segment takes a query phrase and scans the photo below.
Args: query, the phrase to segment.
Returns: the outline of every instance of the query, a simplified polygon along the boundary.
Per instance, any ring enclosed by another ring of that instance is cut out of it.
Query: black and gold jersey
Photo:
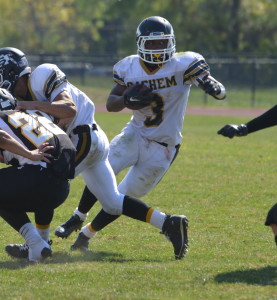
[[[54,174],[60,177],[70,179],[74,177],[75,159],[75,148],[66,133],[53,123],[50,117],[46,114],[40,111],[33,110],[25,111],[19,111],[9,110],[0,112],[0,128],[9,134],[25,147],[30,150],[36,149],[44,143],[48,143],[55,148],[48,150],[48,151],[53,157],[50,164],[40,161],[33,161],[5,150],[3,152],[4,161],[7,165],[12,161],[17,161],[18,165],[32,164],[37,165],[38,164],[47,169]]]

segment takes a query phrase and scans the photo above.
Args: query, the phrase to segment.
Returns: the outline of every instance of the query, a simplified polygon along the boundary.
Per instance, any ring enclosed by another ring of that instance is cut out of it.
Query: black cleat
[[[8,255],[14,258],[17,258],[24,259],[28,258],[29,248],[29,246],[25,243],[23,244],[10,244],[5,247],[5,251],[6,251]]]
[[[43,248],[41,252],[41,257],[42,255],[43,260],[49,257],[52,257],[52,250],[50,248],[44,247],[46,248]]]
[[[90,239],[91,238],[86,237],[81,231],[78,236],[73,245],[71,245],[70,250],[73,251],[79,250],[82,251],[88,251],[88,247]]]
[[[74,214],[73,216],[64,223],[56,228],[55,233],[55,235],[61,238],[67,238],[73,231],[77,231],[81,229],[83,222],[78,215]]]
[[[5,247],[5,251],[6,251],[8,255],[14,258],[24,259],[28,258],[29,252],[29,247],[26,242],[23,244],[10,244]],[[51,247],[52,243],[52,240],[49,240],[48,243]]]
[[[188,224],[188,220],[185,216],[181,215],[170,215],[172,216],[167,216],[163,225],[162,232],[166,237],[173,245],[174,249],[175,259],[178,260],[182,259],[184,257],[188,250],[188,237],[187,232]]]

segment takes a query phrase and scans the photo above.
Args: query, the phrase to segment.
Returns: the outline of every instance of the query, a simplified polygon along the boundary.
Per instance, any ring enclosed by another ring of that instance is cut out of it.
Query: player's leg
[[[97,151],[100,156],[105,152],[105,148],[108,147],[108,140],[104,132],[98,126],[91,128],[89,125],[78,128],[77,132],[72,131],[71,136],[71,140],[77,150],[76,157],[75,177],[77,177],[81,172],[87,168],[95,161],[96,157],[93,158],[93,154]],[[55,231],[55,235],[62,238],[67,238],[72,232],[80,229],[84,220],[86,219],[88,211],[90,210],[92,206],[96,203],[97,199],[89,190],[86,185],[84,190],[80,201],[78,207],[74,211],[72,216],[66,221],[62,224],[57,227]],[[101,144],[103,149],[100,149],[99,144]]]
[[[97,197],[102,205],[103,209],[93,221],[82,228],[81,232],[72,247],[72,250],[78,249],[87,249],[88,245],[89,239],[95,235],[97,231],[103,228],[116,219],[118,215],[123,214],[134,219],[149,223],[158,228],[169,238],[173,245],[176,259],[181,259],[187,251],[188,244],[187,235],[187,228],[188,222],[186,216],[169,216],[159,211],[152,208],[144,202],[138,199],[120,194],[117,189],[115,176],[107,160],[100,162],[82,173],[83,178],[89,187]]]
[[[49,240],[50,232],[50,225],[52,221],[54,214],[54,209],[45,209],[43,210],[37,210],[35,213],[35,221],[37,230],[44,241],[51,243]]]
[[[0,171],[1,190],[4,196],[0,201],[0,207],[2,211],[2,217],[25,238],[27,244],[29,249],[28,254],[29,260],[34,261],[38,261],[46,255],[51,255],[51,249],[47,242],[42,239],[37,230],[26,217],[27,216],[25,212],[34,212],[39,210],[48,215],[46,222],[51,222],[53,215],[53,209],[63,203],[67,196],[69,191],[69,185],[66,180],[62,180],[49,176],[45,169],[42,169],[38,166],[25,166],[19,169],[11,167]],[[15,180],[11,183],[4,180],[4,178],[14,178]],[[47,254],[40,253],[46,247],[48,250],[43,251]],[[20,247],[25,245],[16,245]],[[8,216],[10,213],[10,219]]]
[[[136,164],[139,158],[139,147],[140,137],[137,132],[132,126],[128,126],[123,129],[121,133],[114,137],[110,143],[110,148],[109,152],[108,159],[113,170],[116,175],[125,169]]]
[[[54,210],[52,209],[48,209],[50,210],[44,209],[46,210],[40,210],[35,212],[35,226],[41,238],[45,241],[51,246],[52,242],[49,238],[50,232],[50,225],[54,215]],[[28,258],[29,252],[29,247],[27,243],[23,243],[25,244],[10,244],[5,247],[6,252],[12,257],[17,258]]]
[[[52,255],[51,249],[47,242],[42,239],[36,229],[33,225],[25,212],[21,212],[17,210],[0,209],[0,214],[3,219],[12,227],[18,232],[22,235],[26,242],[26,246],[28,250],[27,257],[18,257],[19,258],[27,258],[31,261],[37,262],[42,260]],[[16,256],[13,255],[13,245],[7,245],[6,248],[6,252],[13,257],[17,257]],[[14,248],[17,249],[17,247]]]
[[[140,150],[139,159],[136,164],[132,166],[124,178],[120,183],[118,187],[119,191],[124,194],[129,195],[140,198],[144,196],[150,192],[160,181],[167,171],[172,163],[178,152],[178,148],[169,146],[167,147],[161,145],[153,141],[149,141],[142,138],[139,144]]]
[[[118,192],[116,178],[110,165],[107,156],[106,159],[101,160],[91,166],[82,172],[82,175],[88,187],[97,198],[101,204],[103,208],[108,212],[101,220],[101,225],[105,224],[105,226],[110,223],[117,219],[122,212],[123,201],[124,195],[122,195]],[[88,224],[82,228],[76,240],[72,246],[70,250],[75,250],[77,249],[84,250],[88,249],[89,239],[97,234],[96,230],[89,225],[91,224]]]
[[[97,201],[97,199],[89,190],[87,186],[85,186],[83,193],[78,206],[74,211],[73,215],[66,221],[62,224],[57,227],[55,231],[55,235],[62,238],[67,238],[72,232],[77,231],[81,229],[83,223],[86,219],[89,211],[92,207]]]
[[[274,237],[276,245],[277,247],[277,202],[276,204],[272,206],[270,210],[268,212],[265,223],[266,226],[270,226],[274,235]]]
[[[117,175],[120,171],[133,165],[137,162],[138,158],[139,151],[138,142],[139,144],[137,133],[131,128],[125,128],[122,132],[113,139],[110,144],[109,151],[108,159],[111,166],[115,175]],[[79,205],[77,209],[74,213],[78,215],[84,221],[84,217],[97,200],[96,196],[91,193],[87,186],[86,186],[81,199]]]
[[[174,254],[176,259],[182,259],[186,253],[188,248],[188,237],[187,233],[188,221],[186,217],[182,215],[166,215],[158,210],[153,209],[143,202],[138,199],[127,196],[125,196],[124,203],[123,214],[132,218],[148,223],[161,230],[161,231],[168,239],[172,244],[174,248]],[[83,227],[77,238],[71,247],[71,250],[88,250],[89,243],[90,239],[96,235],[98,231],[99,231],[115,220],[117,217],[107,213],[102,209],[92,222]]]
[[[125,127],[123,131],[112,140],[110,144],[109,150],[109,154],[108,158],[111,165],[115,174],[117,174],[122,170],[136,163],[138,159],[138,137],[136,132],[133,128]],[[72,232],[80,229],[87,216],[89,211],[97,200],[96,196],[92,194],[86,185],[84,190],[80,201],[78,207],[74,211],[72,216],[65,222],[56,228],[55,235],[62,238],[67,238]],[[84,170],[87,166],[83,167]],[[82,170],[79,166],[80,171]],[[85,164],[85,159],[83,163]]]
[[[19,168],[11,166],[0,170],[0,182],[1,194],[6,196],[0,197],[0,207],[8,209],[14,209],[14,203],[15,199],[21,199],[16,202],[17,210],[33,212],[37,210],[52,209],[57,207],[63,203],[69,194],[69,184],[67,180],[61,180],[53,176],[49,176],[47,170],[37,165],[24,165],[23,167]]]

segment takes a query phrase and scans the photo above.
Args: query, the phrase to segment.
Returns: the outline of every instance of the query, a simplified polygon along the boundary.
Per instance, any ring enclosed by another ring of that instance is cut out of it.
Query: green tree
[[[89,52],[92,45],[96,44],[100,39],[99,29],[104,25],[104,11],[107,6],[104,0],[94,0],[93,2],[86,0],[50,0],[46,1],[42,0],[15,0],[13,1],[5,0],[0,1],[0,11],[4,13],[0,22],[1,26],[0,37],[2,42],[2,46],[7,45],[16,47],[35,52],[43,51],[49,53],[64,52],[69,53],[77,51],[83,53]]]
[[[28,53],[35,52],[56,53],[80,55],[123,56],[136,52],[135,32],[140,20],[153,15],[163,16],[171,22],[175,31],[178,51],[185,51],[189,50],[199,52],[203,54],[221,53],[238,54],[246,53],[263,54],[275,54],[277,50],[277,6],[275,0],[196,0],[192,1],[184,0],[170,0],[166,1],[156,0],[56,0],[0,0],[0,7],[1,14],[0,23],[0,46],[13,46],[21,49]]]

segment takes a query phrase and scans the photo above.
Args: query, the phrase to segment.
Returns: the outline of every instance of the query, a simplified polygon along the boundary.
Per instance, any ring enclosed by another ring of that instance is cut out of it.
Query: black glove
[[[142,84],[135,84],[127,89],[124,94],[124,103],[127,108],[132,109],[138,109],[143,108],[149,105],[155,99],[156,95],[152,93],[152,89],[149,88]]]
[[[204,81],[203,84],[203,88],[206,93],[212,96],[214,96],[220,94],[221,90],[221,89],[218,83],[217,83],[213,81],[208,79],[209,80]]]
[[[226,137],[233,138],[234,136],[238,136],[238,137],[242,136],[246,136],[248,134],[248,130],[246,125],[244,124],[238,125],[234,125],[228,124],[230,125],[226,125],[217,132],[217,133],[222,135]]]

